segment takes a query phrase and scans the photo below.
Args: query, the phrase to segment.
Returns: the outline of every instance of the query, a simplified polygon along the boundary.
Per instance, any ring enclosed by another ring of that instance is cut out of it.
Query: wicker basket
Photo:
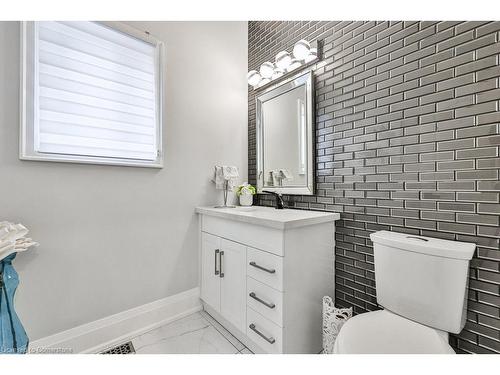
[[[340,309],[335,307],[332,298],[326,295],[323,299],[323,354],[332,354],[335,341],[342,326],[348,319],[352,317],[352,308],[344,308]]]

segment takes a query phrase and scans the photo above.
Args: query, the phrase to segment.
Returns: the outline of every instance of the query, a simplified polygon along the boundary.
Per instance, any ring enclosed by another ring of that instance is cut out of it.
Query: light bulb
[[[302,65],[300,61],[297,59],[292,59],[291,64],[289,66],[287,70],[288,72],[296,69]]]
[[[260,75],[264,78],[271,78],[274,72],[274,64],[270,62],[266,62],[262,64],[260,68]]]
[[[290,55],[287,51],[282,51],[277,54],[276,57],[275,62],[276,60],[276,66],[283,71],[287,69],[290,64],[292,59]]]
[[[310,48],[310,43],[305,40],[299,40],[294,46],[293,50],[293,54],[296,59],[300,60],[304,60],[309,54]]]
[[[253,71],[248,72],[247,76],[247,80],[249,85],[254,86],[258,85],[261,80],[261,75],[255,70],[251,70]]]
[[[316,59],[317,57],[317,49],[315,48],[311,48],[309,52],[309,55],[305,58],[305,62],[308,63]]]

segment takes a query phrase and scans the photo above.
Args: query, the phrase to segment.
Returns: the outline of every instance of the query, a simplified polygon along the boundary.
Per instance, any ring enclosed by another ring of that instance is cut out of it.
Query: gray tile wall
[[[451,337],[450,342],[457,352],[500,353],[500,328],[499,167],[500,31],[500,22],[249,22],[249,69],[255,69],[284,49],[289,50],[298,39],[324,39],[322,59],[315,68],[316,100],[316,196],[285,196],[288,206],[298,208],[341,212],[336,238],[336,303],[340,306],[353,306],[356,314],[377,309],[374,276],[373,251],[369,236],[372,231],[388,230],[477,243],[478,250],[471,264],[467,325],[460,335]],[[249,88],[249,181],[255,184],[255,95]],[[260,195],[256,201],[262,205],[272,205],[272,201]]]

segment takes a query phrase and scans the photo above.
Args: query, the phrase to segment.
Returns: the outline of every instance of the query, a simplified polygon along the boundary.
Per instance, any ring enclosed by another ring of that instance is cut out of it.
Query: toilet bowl
[[[355,316],[344,324],[335,342],[333,350],[334,354],[449,354],[456,354],[448,343],[448,334],[412,321],[385,310],[380,310]]]
[[[420,354],[451,354],[455,352],[448,343],[448,332],[459,333],[465,324],[467,301],[467,286],[469,263],[475,250],[475,244],[418,236],[386,231],[379,231],[369,235],[373,243],[377,302],[384,310],[360,314],[350,319],[342,326],[334,345],[334,353],[341,354],[355,353]]]

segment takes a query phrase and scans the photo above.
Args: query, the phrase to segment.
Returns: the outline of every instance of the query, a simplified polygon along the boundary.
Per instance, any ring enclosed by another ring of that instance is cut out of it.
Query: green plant
[[[247,183],[245,183],[243,184],[238,186],[236,190],[236,194],[239,196],[243,195],[244,194],[249,194],[254,195],[256,194],[256,190],[255,187]]]

